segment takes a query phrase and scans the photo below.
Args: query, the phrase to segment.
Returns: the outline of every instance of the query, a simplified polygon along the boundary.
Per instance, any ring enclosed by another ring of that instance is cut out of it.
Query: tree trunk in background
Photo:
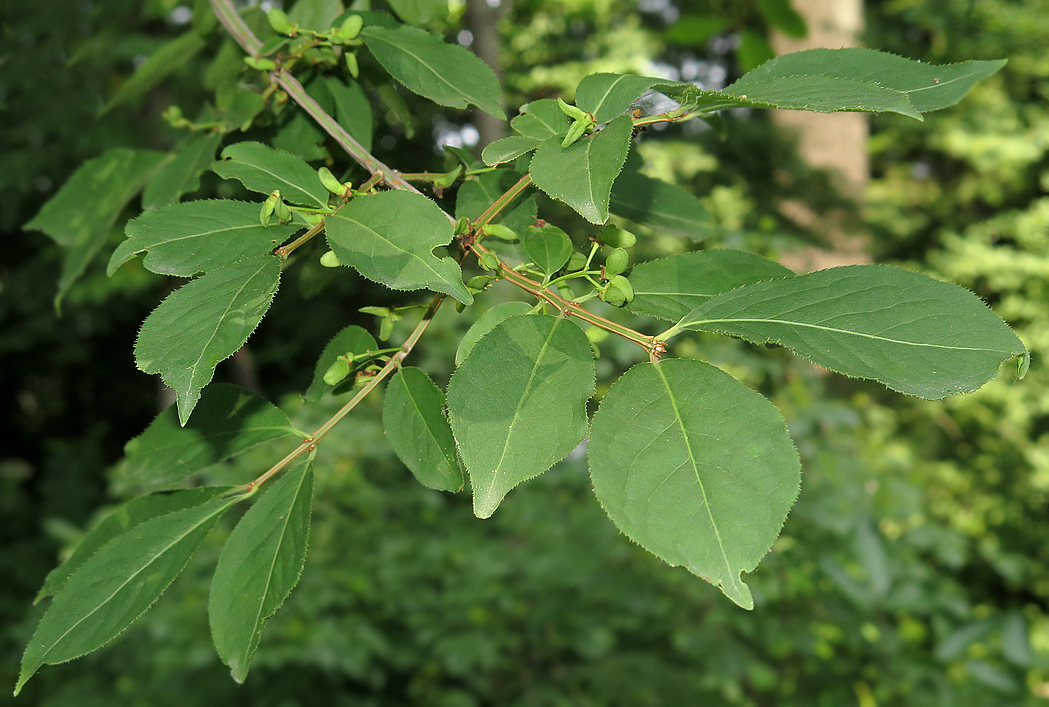
[[[867,149],[869,129],[868,115],[860,113],[840,113],[826,114],[786,110],[773,112],[773,121],[784,130],[792,132],[798,137],[798,153],[811,166],[835,172],[834,183],[842,192],[858,201],[862,199],[869,176],[869,159]],[[779,55],[811,48],[837,48],[859,46],[858,40],[863,28],[863,0],[792,0],[792,7],[807,20],[809,34],[801,39],[792,39],[774,31],[771,38],[773,47]],[[804,205],[796,202],[784,204],[783,213],[801,225],[814,228],[826,234],[831,251],[811,250],[795,254],[790,265],[802,270],[810,270],[850,263],[869,262],[864,234],[846,233],[831,215],[814,213]]]
[[[502,84],[502,73],[499,59],[500,41],[498,30],[498,22],[513,0],[504,0],[490,4],[488,0],[468,0],[465,14],[466,26],[473,36],[471,48],[476,55],[488,64]],[[473,121],[479,132],[478,150],[496,140],[506,136],[506,122],[474,108],[473,113]]]

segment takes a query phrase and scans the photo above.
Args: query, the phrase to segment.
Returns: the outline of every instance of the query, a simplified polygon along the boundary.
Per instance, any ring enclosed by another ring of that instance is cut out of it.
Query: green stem
[[[475,228],[479,229],[490,222],[497,215],[515,198],[527,188],[532,182],[530,174],[526,174],[512,186],[491,205],[475,222]]]
[[[320,223],[314,226],[301,236],[287,245],[276,249],[275,254],[285,260],[293,252],[302,245],[323,231],[326,223],[322,220]]]

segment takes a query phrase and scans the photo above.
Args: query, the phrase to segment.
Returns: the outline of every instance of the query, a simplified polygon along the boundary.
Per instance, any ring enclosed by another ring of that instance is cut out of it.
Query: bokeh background
[[[1049,704],[1049,325],[1049,7],[1047,0],[708,0],[455,0],[429,27],[472,48],[499,68],[508,109],[539,97],[566,95],[589,72],[661,74],[719,88],[777,53],[809,45],[863,45],[934,63],[1007,57],[1010,64],[952,108],[915,121],[898,116],[831,116],[840,122],[747,112],[732,113],[724,138],[697,122],[643,133],[636,147],[649,172],[698,193],[715,219],[709,237],[697,242],[639,229],[638,259],[702,248],[744,248],[778,258],[799,270],[850,262],[891,262],[973,289],[1015,328],[1035,358],[1025,381],[1008,370],[976,393],[932,403],[909,399],[873,384],[829,375],[778,350],[704,335],[677,342],[675,353],[712,361],[769,396],[785,415],[804,462],[802,494],[773,550],[748,580],[757,610],[742,612],[700,579],[660,563],[617,533],[590,493],[584,458],[573,457],[517,490],[489,522],[473,518],[468,498],[420,488],[384,443],[377,395],[337,428],[320,450],[311,547],[301,584],[267,628],[246,685],[235,685],[211,648],[206,616],[208,577],[233,518],[217,531],[159,603],[110,647],[66,665],[41,670],[15,703],[26,705],[517,705],[978,706]],[[137,326],[173,285],[132,265],[108,279],[97,262],[66,297],[60,318],[52,306],[62,253],[44,234],[20,230],[83,160],[116,146],[168,149],[181,137],[159,117],[173,103],[190,115],[208,99],[203,76],[222,45],[221,33],[140,101],[96,115],[143,59],[186,28],[207,4],[162,0],[58,0],[3,7],[0,52],[0,402],[5,428],[0,460],[0,684],[13,686],[21,651],[43,609],[30,603],[45,575],[108,508],[137,492],[119,473],[123,444],[143,429],[167,399],[157,381],[135,370],[131,353]],[[341,278],[305,261],[288,273],[276,304],[244,352],[218,369],[218,378],[258,389],[311,430],[339,403],[304,406],[300,399],[325,341],[346,324],[377,325],[356,309],[389,296],[361,279]],[[388,90],[373,97],[376,151],[386,162],[415,171],[445,167],[438,143],[478,149],[506,127]],[[448,310],[414,360],[443,383],[468,320]],[[317,159],[344,159],[307,126],[278,122],[256,135]],[[284,450],[263,446],[201,481],[249,480]],[[599,364],[599,385],[607,386],[638,354],[607,340]],[[548,205],[582,243],[586,225]],[[231,188],[206,177],[197,197]],[[495,289],[479,308],[515,294]]]

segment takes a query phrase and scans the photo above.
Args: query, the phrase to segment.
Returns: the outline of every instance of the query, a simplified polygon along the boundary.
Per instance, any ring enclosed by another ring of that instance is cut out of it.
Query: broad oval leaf
[[[371,25],[362,29],[361,36],[368,48],[383,67],[399,82],[413,92],[442,105],[455,108],[466,108],[470,103],[500,120],[506,116],[500,106],[500,86],[497,78],[489,66],[476,56],[462,47],[444,43],[421,29],[404,26],[392,29]]]
[[[463,474],[456,451],[455,442],[445,412],[445,395],[420,368],[405,367],[392,376],[387,386],[383,409],[383,425],[388,439],[394,451],[422,485],[437,490],[457,492],[463,488]]]
[[[209,620],[214,644],[221,659],[229,666],[234,680],[243,683],[266,621],[278,610],[299,580],[305,560],[309,532],[312,503],[313,475],[308,460],[286,472],[244,515],[231,534],[220,556],[211,586],[209,602]]]
[[[472,296],[463,283],[459,266],[451,258],[438,258],[431,253],[435,247],[449,244],[454,237],[454,229],[446,214],[431,200],[422,195],[404,191],[388,191],[372,195],[357,197],[326,219],[326,231],[329,244],[341,262],[353,267],[363,276],[397,290],[427,289],[448,294],[467,304],[472,303]]]
[[[711,217],[703,203],[694,195],[675,185],[643,174],[628,167],[615,181],[611,190],[609,210],[612,214],[649,227],[682,235],[698,241],[710,235]]]
[[[185,425],[200,396],[200,391],[211,379],[217,364],[237,351],[253,332],[267,311],[277,290],[280,276],[280,261],[277,257],[266,256],[230,263],[188,283],[167,297],[144,321],[135,345],[136,364],[145,373],[161,373],[165,382],[176,391],[180,424]]]
[[[741,572],[751,572],[773,544],[800,489],[800,462],[781,415],[771,403],[721,370],[696,360],[676,359],[635,365],[610,388],[594,417],[587,451],[595,494],[610,518],[623,533],[671,565],[680,565],[722,589],[725,595],[744,609],[754,608],[750,589],[741,581]]]
[[[511,161],[522,155],[534,150],[542,141],[536,138],[520,136],[512,136],[493,141],[482,150],[482,159],[486,165],[493,166]]]
[[[576,90],[575,100],[577,107],[592,114],[599,124],[604,123],[625,112],[646,90],[655,85],[665,83],[665,79],[633,75],[601,73],[586,76],[579,84]]]
[[[455,355],[455,365],[459,366],[466,358],[479,340],[497,325],[509,317],[520,314],[527,314],[532,310],[532,306],[524,302],[515,301],[496,304],[481,315],[468,330],[461,341]]]
[[[712,298],[682,318],[674,329],[690,328],[725,333],[757,343],[777,342],[822,366],[852,377],[874,379],[897,391],[931,400],[978,389],[997,373],[1000,363],[1016,356],[1028,360],[1027,350],[1010,328],[974,294],[962,288],[895,267],[879,265],[864,265],[833,268],[795,277],[747,285]]]
[[[292,224],[277,224],[262,226],[259,221],[259,204],[232,200],[200,200],[170,205],[159,210],[147,212],[128,223],[126,230],[128,237],[114,251],[107,268],[110,275],[138,253],[148,251],[142,266],[154,273],[187,277],[218,267],[223,263],[267,255],[302,226]]]
[[[112,540],[71,574],[40,622],[25,651],[15,694],[42,665],[66,662],[97,649],[109,642],[149,608],[181,571],[220,516],[243,496],[230,494],[195,507],[164,514],[139,524]]]
[[[249,190],[264,194],[279,190],[282,198],[289,203],[316,208],[327,208],[329,193],[320,181],[317,173],[301,158],[289,152],[270,147],[261,143],[248,141],[234,144],[225,148],[221,154],[222,160],[214,162],[212,170],[225,179],[237,179]]]
[[[538,227],[534,226],[527,229],[521,236],[521,240],[529,256],[535,265],[546,274],[552,274],[561,269],[567,262],[571,256],[573,249],[572,243],[566,232],[556,226],[548,225]]]
[[[563,150],[560,137],[549,138],[537,148],[530,165],[530,173],[535,185],[551,196],[569,205],[590,222],[600,224],[608,220],[610,191],[625,162],[632,135],[632,120],[627,116],[618,116],[602,130],[590,137],[581,139]]]
[[[576,324],[564,318],[545,315],[520,315],[508,318],[483,337],[455,372],[448,386],[449,417],[459,450],[470,477],[476,515],[482,519],[491,516],[507,493],[521,482],[534,478],[568,455],[585,436],[587,427],[586,400],[594,393],[594,359],[587,338]]]
[[[677,321],[714,296],[747,284],[793,276],[791,270],[771,260],[745,252],[725,249],[678,254],[638,264],[632,270],[630,280],[635,295],[634,300],[625,306],[634,313]]]
[[[144,522],[164,514],[201,505],[235,489],[234,486],[215,486],[182,490],[169,493],[154,493],[134,499],[115,508],[87,533],[67,560],[48,574],[33,603],[55,594],[63,588],[70,575],[111,540]]]
[[[569,119],[562,111],[555,99],[541,99],[522,105],[519,111],[519,115],[510,120],[512,129],[521,136],[543,140],[553,137],[565,135],[569,127]]]
[[[304,396],[307,401],[316,401],[326,392],[336,387],[325,383],[323,379],[324,375],[339,356],[349,353],[362,354],[369,350],[378,350],[379,346],[372,335],[360,326],[350,324],[332,338],[323,350],[315,366],[314,377]]]
[[[222,134],[218,132],[211,134],[197,135],[188,140],[179,147],[172,160],[162,165],[150,179],[143,192],[142,205],[145,210],[155,210],[167,205],[176,203],[183,194],[195,191],[199,188],[201,174],[209,169],[214,160],[215,153],[222,140]]]
[[[185,426],[180,425],[176,406],[171,406],[159,414],[146,430],[125,445],[126,461],[122,473],[131,480],[153,487],[178,483],[190,475],[213,465],[240,455],[259,444],[291,434],[304,435],[296,430],[282,411],[255,393],[224,383],[215,383],[204,390],[195,409],[195,414]]]

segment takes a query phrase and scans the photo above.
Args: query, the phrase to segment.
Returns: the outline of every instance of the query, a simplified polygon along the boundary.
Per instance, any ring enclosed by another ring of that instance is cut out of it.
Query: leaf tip
[[[719,587],[725,596],[742,608],[749,611],[754,610],[754,603],[753,598],[748,586],[738,577],[730,577],[726,580],[722,580],[719,584]]]
[[[1030,367],[1031,361],[1031,356],[1029,351],[1025,350],[1021,356],[1017,360],[1017,379],[1022,380],[1024,379]]]

